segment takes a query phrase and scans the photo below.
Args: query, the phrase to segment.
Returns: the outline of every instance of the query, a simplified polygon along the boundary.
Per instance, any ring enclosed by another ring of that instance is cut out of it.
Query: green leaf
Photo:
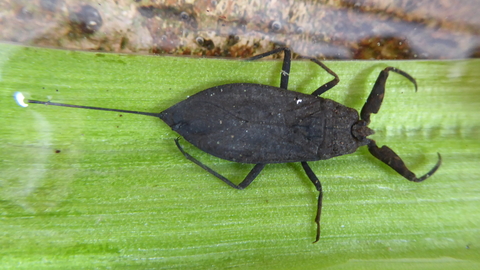
[[[42,49],[1,44],[0,49],[0,157],[0,264],[6,268],[32,269],[97,268],[149,268],[206,269],[231,267],[262,269],[478,269],[480,265],[480,154],[480,60],[439,61],[336,61],[325,63],[341,77],[341,83],[323,96],[360,110],[380,70],[389,65],[405,70],[418,80],[418,93],[409,81],[395,73],[390,75],[384,102],[378,115],[372,116],[371,126],[377,133],[371,137],[380,145],[386,144],[396,151],[417,175],[425,174],[436,162],[438,151],[442,154],[443,164],[435,175],[423,183],[410,183],[361,148],[356,153],[310,164],[322,182],[325,194],[322,218],[322,238],[317,244],[312,244],[315,234],[314,218],[317,193],[299,164],[269,164],[252,185],[242,191],[234,190],[183,157],[172,142],[178,135],[159,119],[146,116],[30,104],[26,109],[15,104],[13,93],[20,90],[28,99],[151,112],[159,112],[197,92],[219,84],[245,82],[278,85],[281,63],[277,61],[246,61],[109,54]],[[292,67],[289,89],[310,93],[331,77],[312,62],[296,61]],[[232,180],[240,182],[253,165],[231,163],[208,155],[182,141],[187,151]]]

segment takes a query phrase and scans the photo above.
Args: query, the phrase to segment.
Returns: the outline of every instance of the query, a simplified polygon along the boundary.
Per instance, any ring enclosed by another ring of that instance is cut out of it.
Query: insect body
[[[246,163],[278,163],[320,160],[355,152],[358,147],[367,144],[367,140],[358,140],[351,136],[352,125],[358,122],[358,112],[331,100],[264,85],[241,83],[213,87],[198,93],[160,113],[160,117],[175,131],[180,134],[188,141],[199,148],[217,157],[232,161]]]
[[[280,88],[258,84],[242,83],[222,85],[204,90],[173,106],[160,113],[153,113],[64,104],[31,100],[27,103],[32,103],[139,114],[159,117],[175,131],[201,150],[220,158],[236,162],[256,164],[240,184],[236,184],[199,161],[182,149],[178,139],[174,142],[185,157],[235,189],[245,189],[258,175],[267,164],[274,163],[300,162],[308,177],[319,192],[315,221],[317,225],[316,243],[320,236],[320,221],[323,193],[321,183],[307,162],[326,159],[355,152],[358,147],[367,145],[370,153],[410,181],[421,182],[433,174],[441,164],[441,155],[435,166],[426,174],[418,178],[406,166],[399,156],[387,146],[379,148],[373,140],[366,138],[374,132],[366,126],[370,123],[370,114],[378,112],[384,96],[385,84],[390,71],[403,75],[417,87],[416,82],[410,75],[396,68],[388,67],[381,72],[359,116],[357,111],[331,100],[318,97],[339,82],[338,76],[322,63],[313,58],[307,58],[320,66],[335,78],[331,81],[321,86],[310,95],[287,90],[291,60],[291,51],[287,48],[279,48],[270,52],[258,55],[249,60],[253,60],[284,51],[285,55],[282,70]],[[26,105],[20,99],[18,104]]]

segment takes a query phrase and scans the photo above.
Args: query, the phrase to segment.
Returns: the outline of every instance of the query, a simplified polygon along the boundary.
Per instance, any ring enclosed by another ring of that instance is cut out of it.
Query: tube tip
[[[14,94],[14,98],[17,104],[22,107],[26,107],[29,105],[24,102],[25,98],[24,95],[20,92],[15,92]]]

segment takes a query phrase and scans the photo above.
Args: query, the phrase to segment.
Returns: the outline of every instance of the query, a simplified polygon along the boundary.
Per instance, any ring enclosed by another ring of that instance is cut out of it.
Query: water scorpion
[[[280,163],[300,162],[306,174],[319,193],[315,220],[317,227],[315,242],[320,239],[320,222],[323,193],[321,183],[307,162],[327,159],[352,153],[362,146],[367,146],[371,154],[389,166],[409,181],[420,182],[434,174],[441,165],[441,157],[438,152],[438,162],[430,171],[421,177],[417,177],[394,151],[386,146],[378,147],[375,141],[367,137],[374,133],[368,126],[371,114],[379,111],[384,97],[386,81],[390,72],[398,73],[413,83],[417,91],[417,84],[414,78],[402,70],[392,67],[387,67],[381,71],[365,104],[360,112],[332,100],[319,97],[324,93],[336,85],[339,81],[338,75],[317,59],[303,56],[316,64],[335,78],[308,94],[287,90],[290,72],[292,50],[282,47],[253,57],[248,60],[255,60],[284,51],[284,57],[279,87],[250,83],[235,83],[216,86],[202,91],[186,99],[159,113],[155,113],[55,103],[48,101],[26,100],[30,103],[137,114],[157,117],[161,119],[186,140],[203,151],[219,158],[235,162],[255,164],[241,183],[236,184],[215,171],[192,156],[183,149],[178,138],[173,141],[184,156],[231,187],[238,189],[243,189],[250,185],[268,163]],[[27,106],[20,92],[14,94],[20,105]]]

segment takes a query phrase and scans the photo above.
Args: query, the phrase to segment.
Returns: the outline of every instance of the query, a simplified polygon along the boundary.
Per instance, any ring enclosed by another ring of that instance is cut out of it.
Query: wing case
[[[173,106],[162,112],[160,116],[171,128],[201,150],[220,158],[232,161],[246,163],[276,163],[319,160],[343,154],[354,152],[359,146],[356,140],[352,141],[351,127],[358,119],[358,113],[354,110],[331,100],[265,85],[241,83],[218,86],[204,90]],[[345,136],[348,140],[340,139]]]

